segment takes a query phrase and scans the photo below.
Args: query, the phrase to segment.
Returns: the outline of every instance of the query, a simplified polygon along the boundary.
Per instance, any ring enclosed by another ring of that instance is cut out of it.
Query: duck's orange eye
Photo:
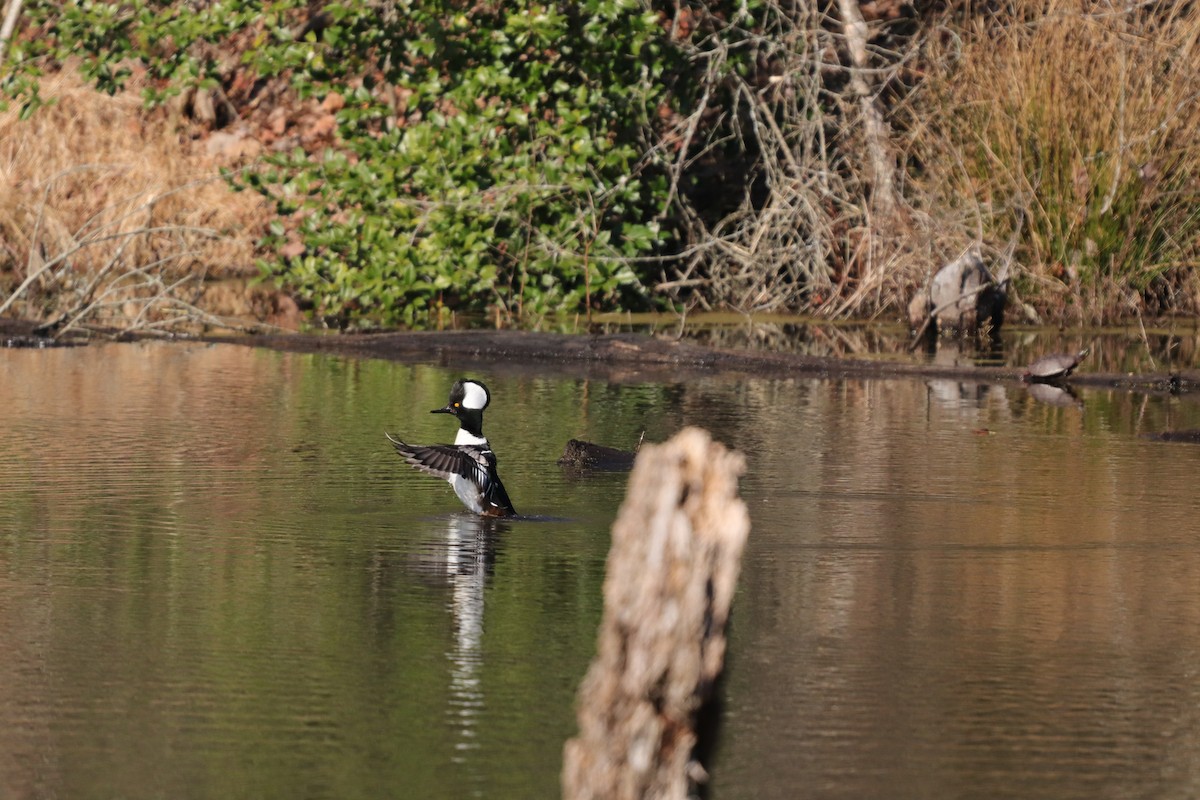
[[[456,402],[453,404],[455,408],[457,408],[461,405],[457,402]]]

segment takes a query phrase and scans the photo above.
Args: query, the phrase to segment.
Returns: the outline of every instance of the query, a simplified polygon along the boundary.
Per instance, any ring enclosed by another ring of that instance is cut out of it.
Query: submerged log
[[[737,479],[744,469],[744,458],[716,443],[701,429],[687,428],[663,445],[646,445],[639,454],[630,477],[628,492],[613,529],[604,590],[604,611],[596,656],[580,689],[578,715],[580,732],[564,748],[563,797],[568,799],[685,798],[694,782],[703,778],[703,769],[693,761],[697,714],[721,671],[726,643],[725,629],[749,526],[748,510],[737,494]]]
[[[1156,433],[1141,434],[1141,438],[1154,441],[1175,442],[1193,444],[1200,444],[1200,430],[1191,429],[1187,430],[1164,431]]]
[[[557,462],[559,466],[578,469],[613,470],[630,469],[633,465],[638,451],[627,451],[576,439],[570,439],[565,446],[563,454]]]

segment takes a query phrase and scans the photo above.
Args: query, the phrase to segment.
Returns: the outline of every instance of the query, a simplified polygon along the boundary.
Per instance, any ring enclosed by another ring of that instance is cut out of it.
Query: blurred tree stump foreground
[[[737,495],[737,480],[744,470],[744,458],[713,441],[705,431],[687,427],[664,445],[646,445],[640,452],[630,478],[626,499],[614,525],[604,590],[605,609],[599,636],[598,652],[581,687],[578,710],[580,734],[565,745],[563,785],[564,798],[683,798],[705,772],[692,756],[697,740],[695,718],[721,671],[726,644],[725,630],[749,525],[748,511]]]

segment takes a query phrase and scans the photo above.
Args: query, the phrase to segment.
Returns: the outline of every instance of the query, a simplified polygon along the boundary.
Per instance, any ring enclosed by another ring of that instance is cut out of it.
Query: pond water
[[[615,374],[538,375],[518,366],[423,365],[266,351],[229,345],[130,344],[43,351],[0,350],[0,769],[0,798],[556,797],[563,741],[575,733],[574,693],[594,652],[609,529],[624,491],[625,473],[568,474],[554,462],[572,436],[624,448],[698,423],[748,458],[742,489],[753,523],[735,607],[708,798],[1183,798],[1200,796],[1200,448],[1141,439],[1138,434],[1200,426],[1196,398],[1085,391],[1064,406],[1039,402],[1019,385],[694,376],[675,384],[647,384]],[[464,372],[487,382],[494,398],[486,422],[512,502],[529,517],[486,528],[462,510],[447,485],[403,465],[382,436],[386,429],[421,443],[450,440],[453,420],[430,413]]]

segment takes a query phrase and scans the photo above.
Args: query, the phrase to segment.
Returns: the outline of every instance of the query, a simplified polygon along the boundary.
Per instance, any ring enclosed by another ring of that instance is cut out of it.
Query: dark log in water
[[[1154,441],[1179,442],[1193,444],[1200,444],[1200,430],[1193,430],[1162,431],[1164,432],[1143,434],[1141,438]]]
[[[703,769],[693,761],[696,716],[721,671],[726,644],[725,629],[749,526],[748,510],[737,495],[737,479],[744,469],[744,458],[716,443],[701,429],[686,428],[664,445],[646,445],[639,454],[630,477],[626,498],[614,525],[604,588],[605,607],[596,656],[580,689],[578,715],[580,734],[564,746],[563,792],[566,799],[685,798],[694,781],[703,776]]]
[[[627,451],[572,438],[566,444],[563,454],[557,462],[559,466],[583,470],[593,469],[598,470],[620,470],[632,468],[637,451]]]

